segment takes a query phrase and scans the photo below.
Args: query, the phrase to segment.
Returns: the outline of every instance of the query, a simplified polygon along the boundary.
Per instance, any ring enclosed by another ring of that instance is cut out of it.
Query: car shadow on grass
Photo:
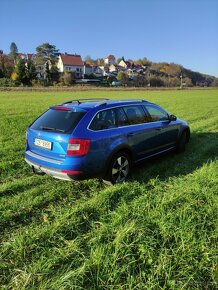
[[[177,154],[174,152],[172,152],[141,162],[132,168],[132,174],[130,179],[131,181],[135,180],[136,181],[145,183],[149,181],[150,179],[158,177],[161,180],[167,180],[168,178],[182,175],[186,175],[193,172],[207,162],[212,161],[216,159],[218,155],[218,133],[206,133],[202,132],[200,133],[192,133],[191,138],[189,142],[186,146],[186,149],[184,153]]]

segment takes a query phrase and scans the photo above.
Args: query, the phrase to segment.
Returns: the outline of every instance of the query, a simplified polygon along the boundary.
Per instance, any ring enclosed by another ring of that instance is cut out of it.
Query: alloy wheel
[[[128,159],[124,156],[119,156],[115,161],[113,164],[112,169],[112,178],[114,181],[114,183],[121,183],[125,181],[127,176],[129,172],[129,163]]]

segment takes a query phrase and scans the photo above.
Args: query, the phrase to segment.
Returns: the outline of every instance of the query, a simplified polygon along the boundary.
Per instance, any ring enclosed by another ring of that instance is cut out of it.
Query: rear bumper
[[[58,179],[71,181],[74,180],[81,180],[86,178],[82,172],[78,174],[69,174],[65,173],[60,170],[48,167],[43,165],[43,166],[36,163],[25,158],[25,160],[29,165],[32,169],[37,170],[40,172],[47,174],[53,177]]]

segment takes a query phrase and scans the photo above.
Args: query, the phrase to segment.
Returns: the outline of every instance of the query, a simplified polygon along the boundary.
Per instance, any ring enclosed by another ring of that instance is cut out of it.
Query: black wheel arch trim
[[[109,166],[111,162],[113,157],[120,152],[123,151],[125,152],[126,150],[126,153],[131,153],[129,154],[130,160],[130,167],[134,159],[134,155],[133,151],[129,145],[121,145],[117,147],[113,149],[113,150],[110,154],[106,162],[105,169],[105,174],[107,173],[108,169]]]
[[[186,127],[183,127],[178,137],[178,141],[179,143],[180,138],[184,132],[187,132],[186,141],[188,143],[190,139],[190,127],[188,126],[184,126]]]

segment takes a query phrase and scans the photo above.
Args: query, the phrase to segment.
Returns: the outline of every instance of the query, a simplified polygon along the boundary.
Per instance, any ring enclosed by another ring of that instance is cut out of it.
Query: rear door
[[[136,161],[142,159],[152,154],[156,151],[156,145],[155,138],[157,133],[155,129],[156,129],[157,125],[152,125],[149,121],[148,117],[143,109],[142,105],[131,105],[129,106],[124,106],[121,108],[117,108],[117,119],[118,119],[117,123],[119,127],[121,135],[124,135],[127,140],[129,145],[132,149],[134,153]]]

